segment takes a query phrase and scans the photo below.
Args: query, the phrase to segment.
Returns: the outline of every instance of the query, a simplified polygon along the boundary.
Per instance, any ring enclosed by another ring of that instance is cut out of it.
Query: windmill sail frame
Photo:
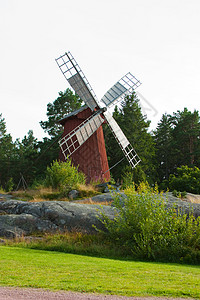
[[[134,76],[129,72],[119,80],[116,84],[111,87],[101,99],[100,101],[103,102],[106,107],[109,108],[118,103],[122,101],[125,94],[132,93],[135,89],[141,85],[141,82]]]
[[[140,86],[141,82],[129,72],[124,76],[114,85],[106,93],[98,103],[98,101],[96,96],[86,77],[70,52],[66,52],[65,54],[56,59],[56,61],[60,69],[64,76],[76,93],[94,113],[69,133],[62,138],[59,142],[61,150],[65,159],[76,151],[87,140],[91,137],[91,136],[104,122],[106,120],[110,129],[132,168],[135,168],[141,160],[121,129],[108,110],[114,105],[120,102],[124,99],[125,94],[131,94],[136,88]]]
[[[89,137],[99,128],[104,121],[104,120],[101,116],[102,110],[99,110],[91,116],[84,121],[68,134],[66,135],[61,139],[58,142],[62,152],[63,156],[67,159],[67,157],[72,155]]]
[[[68,52],[56,59],[56,61],[61,71],[66,79],[74,90],[78,95],[88,106],[93,112],[96,107],[98,107],[98,103],[96,95],[93,90],[86,77],[82,71],[80,67],[70,52]]]

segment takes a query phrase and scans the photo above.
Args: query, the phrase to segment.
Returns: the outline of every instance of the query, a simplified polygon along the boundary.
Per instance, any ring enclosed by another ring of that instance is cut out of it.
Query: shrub
[[[173,196],[179,198],[184,198],[187,194],[187,192],[185,191],[182,192],[174,190],[173,189],[172,194]]]
[[[7,182],[5,187],[5,191],[7,192],[11,192],[13,190],[14,184],[12,176]]]
[[[122,198],[120,194],[116,194],[113,203],[116,209],[115,219],[111,220],[102,212],[101,220],[107,230],[107,234],[112,242],[123,247],[136,258],[152,260],[162,260],[174,262],[186,260],[187,255],[191,256],[191,248],[194,253],[200,253],[200,228],[199,223],[200,219],[195,219],[191,212],[189,216],[178,211],[174,207],[168,208],[161,194],[158,193],[157,186],[153,191],[147,184],[141,183],[136,191],[133,186],[125,191],[126,198]],[[195,254],[193,257],[195,262],[200,255]]]
[[[121,175],[122,184],[122,188],[127,188],[133,185],[134,183],[137,187],[137,185],[146,180],[146,176],[144,172],[140,166],[137,166],[137,167],[133,169],[129,166],[125,166],[122,171],[122,177]]]
[[[72,189],[76,189],[78,184],[85,184],[85,175],[82,173],[77,171],[79,169],[72,165],[71,160],[68,159],[66,162],[62,162],[54,161],[49,168],[48,166],[47,169],[46,178],[45,182],[47,187],[52,187],[53,189],[57,189],[64,194],[68,193],[68,191]]]
[[[182,166],[178,168],[177,169],[177,175],[171,174],[169,178],[169,184],[170,190],[175,190],[179,191],[184,192],[184,191],[189,192],[196,194],[199,194],[200,192],[200,169],[196,167],[192,168],[190,168],[187,166]]]

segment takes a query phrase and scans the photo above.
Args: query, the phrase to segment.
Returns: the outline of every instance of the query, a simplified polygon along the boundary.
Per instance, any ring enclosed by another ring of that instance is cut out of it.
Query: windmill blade
[[[84,121],[78,126],[68,134],[63,137],[59,142],[60,147],[65,159],[67,159],[67,156],[69,156],[73,154],[92,134],[99,128],[104,121],[104,120],[101,116],[102,110],[99,110],[98,112],[94,114]]]
[[[93,90],[84,74],[79,66],[70,52],[68,52],[56,59],[56,61],[60,69],[64,76],[76,93],[86,104],[93,112],[95,108],[99,106],[98,103],[97,98]]]
[[[102,98],[101,100],[104,104],[108,108],[114,105],[115,105],[123,100],[124,94],[128,93],[132,93],[135,89],[141,85],[140,81],[135,78],[131,73],[128,73],[123,77],[111,88],[110,88]]]
[[[124,154],[132,168],[135,168],[136,166],[141,160],[134,149],[131,145],[126,137],[115,120],[112,116],[112,115],[107,111],[103,113],[103,114],[114,136],[121,148]]]

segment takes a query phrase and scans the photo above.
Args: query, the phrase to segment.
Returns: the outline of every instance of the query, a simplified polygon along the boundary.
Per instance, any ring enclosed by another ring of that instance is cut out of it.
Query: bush
[[[169,184],[170,190],[175,190],[179,191],[184,192],[184,191],[189,192],[196,194],[200,194],[200,169],[196,167],[192,168],[190,168],[187,166],[182,166],[178,168],[177,169],[177,174],[176,176],[171,174],[169,178]]]
[[[146,180],[146,176],[144,172],[140,166],[137,166],[137,167],[133,169],[129,166],[125,166],[122,171],[122,177],[121,175],[122,185],[122,189],[127,188],[133,185],[134,183],[137,187],[137,185]]]
[[[5,191],[7,192],[11,192],[13,190],[14,184],[12,176],[7,182],[5,187]]]
[[[173,196],[178,198],[182,198],[181,199],[185,197],[187,194],[187,192],[186,191],[182,192],[174,190],[173,189],[172,194]]]
[[[50,167],[47,167],[47,171],[45,183],[47,187],[52,187],[53,189],[57,189],[62,193],[65,195],[72,189],[76,189],[78,184],[85,184],[85,176],[82,172],[78,172],[78,168],[74,167],[71,162],[72,161],[68,159],[66,162],[62,162],[54,161],[51,165]]]
[[[174,207],[168,208],[161,194],[158,193],[157,188],[156,187],[153,191],[147,184],[141,183],[136,191],[133,186],[125,191],[127,198],[123,198],[117,193],[112,204],[116,207],[116,215],[114,220],[110,220],[103,212],[101,220],[108,232],[106,233],[114,244],[118,244],[130,253],[132,253],[135,258],[153,260],[161,260],[175,262],[186,261],[188,256],[191,258],[191,248],[194,254],[192,257],[195,264],[198,257],[200,258],[200,226],[199,224],[200,218],[195,219],[191,212],[189,216],[178,211]]]

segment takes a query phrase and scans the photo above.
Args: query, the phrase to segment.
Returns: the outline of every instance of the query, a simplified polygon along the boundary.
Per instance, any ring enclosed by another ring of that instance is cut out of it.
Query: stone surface
[[[77,230],[88,233],[96,233],[94,226],[100,229],[103,229],[103,224],[98,220],[98,215],[100,215],[100,210],[103,209],[105,214],[112,219],[114,218],[115,209],[112,204],[113,195],[109,193],[105,194],[99,195],[92,197],[92,201],[100,203],[106,202],[111,203],[111,205],[84,204],[81,203],[82,200],[72,202],[58,201],[28,202],[10,199],[6,200],[6,197],[0,201],[0,237],[6,237],[11,238],[23,235],[30,235],[37,232],[41,232],[70,231]],[[196,217],[200,216],[200,204],[196,203],[191,203],[188,199],[182,200],[175,197],[170,193],[164,196],[168,206],[169,207],[173,205],[184,213],[188,213],[192,211],[195,216]],[[121,192],[120,194],[122,203],[123,203],[125,195]]]
[[[8,200],[4,201],[0,201],[0,210],[4,212],[4,213],[0,215],[0,237],[13,237],[23,235],[29,235],[35,232],[49,232],[71,230],[77,230],[89,233],[95,232],[94,224],[99,228],[103,228],[101,223],[97,217],[100,207],[99,205],[88,205],[76,203],[60,201],[29,202],[14,200]],[[107,215],[112,218],[114,215],[114,208],[105,205],[103,208]]]
[[[71,199],[71,200],[75,199],[79,197],[79,192],[76,190],[71,190],[68,194],[69,199]]]

